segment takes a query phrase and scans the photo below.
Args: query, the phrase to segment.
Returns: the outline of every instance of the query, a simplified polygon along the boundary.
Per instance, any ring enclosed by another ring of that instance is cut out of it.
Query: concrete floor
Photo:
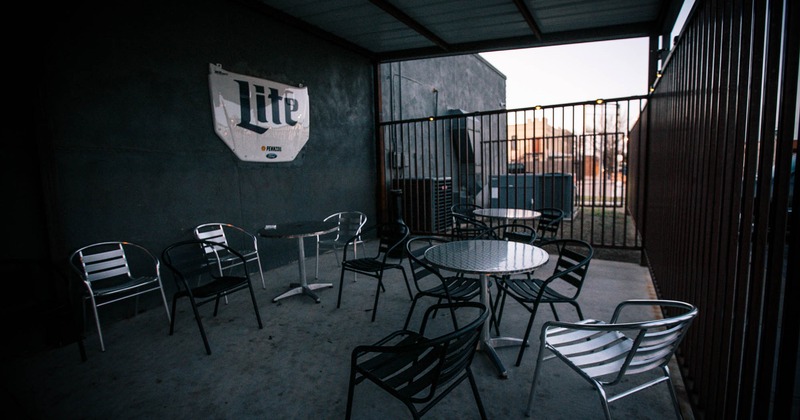
[[[167,318],[160,306],[103,328],[107,352],[100,352],[96,332],[87,329],[86,347],[88,360],[82,363],[76,345],[7,359],[2,372],[6,413],[20,412],[20,418],[75,419],[205,418],[334,419],[345,417],[351,350],[357,345],[371,343],[403,325],[410,301],[399,271],[386,275],[386,292],[381,294],[376,322],[370,320],[376,281],[366,277],[345,276],[342,307],[336,308],[339,272],[334,256],[330,253],[321,256],[320,281],[333,282],[335,287],[318,290],[321,304],[305,296],[293,296],[273,304],[272,300],[298,278],[298,264],[291,264],[266,272],[267,290],[254,281],[264,327],[259,331],[247,293],[235,293],[214,319],[211,305],[201,309],[213,353],[207,356],[187,301],[179,301],[175,334],[169,337]],[[501,380],[482,352],[477,354],[472,366],[488,418],[523,419],[538,349],[538,332],[542,322],[553,318],[550,310],[542,310],[534,326],[533,341],[520,367],[514,366],[518,347],[501,348],[498,353],[509,368],[509,377]],[[594,259],[590,267],[587,282],[579,299],[586,317],[608,319],[616,303],[629,298],[655,298],[648,270],[640,265]],[[595,391],[576,374],[555,360],[543,365],[532,417],[552,419],[588,419],[604,417]],[[663,383],[611,404],[612,416],[621,418],[658,419],[674,417],[667,389]],[[356,387],[353,415],[356,419],[401,419],[412,418],[404,406],[367,381]],[[479,418],[468,383],[464,382],[425,416],[432,419]],[[502,324],[504,334],[523,336],[528,313],[509,299]],[[314,255],[307,259],[308,275],[313,283]],[[567,306],[560,313],[565,320],[578,319]],[[684,417],[693,418],[685,403]],[[549,272],[550,265],[540,268],[541,273]],[[676,378],[680,395],[682,390],[680,378]]]

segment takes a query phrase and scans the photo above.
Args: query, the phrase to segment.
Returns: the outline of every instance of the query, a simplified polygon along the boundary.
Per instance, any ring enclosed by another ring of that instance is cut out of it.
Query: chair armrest
[[[684,309],[686,312],[690,312],[696,308],[693,305],[683,302],[671,300],[635,299],[630,299],[622,302],[618,304],[610,321],[610,323],[618,323],[624,313],[629,313],[631,307],[638,307],[649,306],[655,309],[660,309],[659,313],[652,316],[646,319],[648,321],[653,321],[658,316],[664,316],[663,309],[669,307]]]

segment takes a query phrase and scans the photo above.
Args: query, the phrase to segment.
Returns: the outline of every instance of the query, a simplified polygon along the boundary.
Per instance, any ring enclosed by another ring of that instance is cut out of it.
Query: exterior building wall
[[[497,110],[505,108],[506,94],[506,76],[477,54],[388,63],[381,64],[382,114],[381,121],[393,121],[442,116],[453,110],[460,110],[466,113]]]

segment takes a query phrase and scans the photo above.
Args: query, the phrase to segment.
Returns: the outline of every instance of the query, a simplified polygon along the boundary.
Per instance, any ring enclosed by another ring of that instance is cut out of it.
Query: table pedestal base
[[[312,291],[319,289],[325,288],[329,288],[333,287],[333,283],[319,283],[304,285],[297,283],[290,284],[291,289],[278,296],[273,299],[273,302],[276,302],[281,299],[299,294],[303,294],[312,297],[316,303],[320,303],[321,299]]]

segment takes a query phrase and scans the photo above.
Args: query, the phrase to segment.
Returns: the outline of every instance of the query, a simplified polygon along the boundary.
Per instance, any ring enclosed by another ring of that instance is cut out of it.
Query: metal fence
[[[800,281],[796,215],[791,213],[790,185],[796,174],[790,171],[792,159],[796,159],[796,136],[800,7],[796,0],[761,2],[700,0],[667,61],[629,146],[632,211],[643,234],[645,254],[659,297],[693,302],[701,312],[682,344],[678,356],[696,417],[712,419],[777,419],[800,418],[798,354]]]
[[[459,113],[422,119],[386,122],[382,124],[384,187],[388,190],[401,190],[403,198],[403,218],[415,233],[451,234],[450,206],[467,203],[488,207],[502,207],[536,209],[551,207],[562,209],[567,215],[561,227],[560,236],[587,240],[596,247],[636,250],[642,249],[640,235],[626,210],[629,193],[627,184],[628,144],[630,132],[646,103],[646,96],[637,96],[530,108],[465,114]]]

